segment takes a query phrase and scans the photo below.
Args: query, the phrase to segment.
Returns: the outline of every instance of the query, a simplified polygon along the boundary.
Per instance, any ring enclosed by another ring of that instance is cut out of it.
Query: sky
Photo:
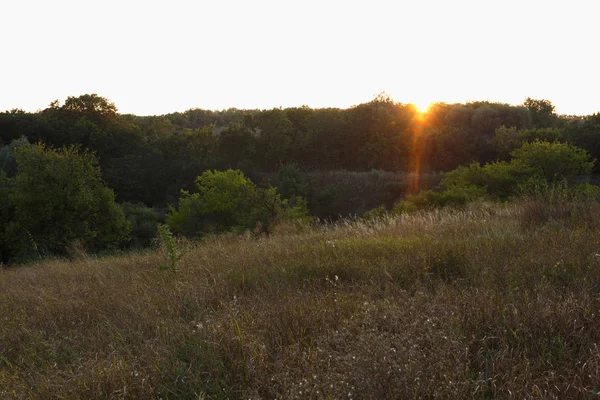
[[[437,101],[450,103],[483,100],[520,104],[528,97],[551,100],[559,114],[585,115],[600,111],[600,23],[600,0],[502,0],[337,1],[197,0],[101,0],[4,0],[0,2],[2,57],[0,61],[0,111],[18,108],[33,112],[47,107],[54,99],[64,103],[65,98],[93,92],[114,102],[121,113],[155,115],[191,109],[266,108],[308,105],[312,107],[347,107],[369,101],[382,91],[401,103],[413,103],[422,108]]]

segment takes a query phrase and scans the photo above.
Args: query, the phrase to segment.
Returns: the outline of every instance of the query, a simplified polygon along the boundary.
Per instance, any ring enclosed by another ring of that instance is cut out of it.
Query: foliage
[[[309,215],[308,204],[307,200],[303,197],[295,196],[288,199],[282,200],[281,205],[281,209],[279,213],[278,218],[284,221],[296,221],[302,223],[311,223],[314,219]]]
[[[167,222],[175,233],[191,236],[198,236],[208,233],[218,233],[228,231],[240,232],[248,230],[268,231],[277,218],[285,216],[286,206],[291,205],[287,210],[290,216],[297,216],[305,213],[306,203],[296,200],[291,204],[282,200],[273,187],[262,188],[257,186],[240,171],[230,169],[226,171],[206,171],[195,180],[200,193],[191,193],[183,191],[177,208],[171,206],[167,215]]]
[[[282,165],[278,172],[274,182],[276,188],[283,198],[302,197],[306,199],[309,195],[310,186],[307,177],[302,172],[298,164],[294,163],[291,163]]]
[[[14,213],[5,227],[5,235],[11,239],[10,248],[11,254],[20,258],[27,257],[36,246],[42,254],[68,255],[74,243],[80,243],[85,249],[94,251],[115,248],[127,240],[130,226],[121,209],[115,202],[113,191],[105,187],[101,179],[97,159],[89,152],[74,146],[57,149],[49,148],[41,144],[16,148],[15,152],[18,169],[8,195]]]
[[[558,119],[555,113],[555,108],[553,104],[548,100],[542,99],[535,99],[528,97],[524,102],[524,106],[529,110],[531,117],[532,124],[537,127],[542,127],[542,128],[554,126],[557,123]]]
[[[207,170],[240,169],[251,179],[281,170],[281,180],[274,183],[282,197],[302,196],[307,199],[312,213],[321,218],[335,218],[339,215],[360,214],[381,204],[389,208],[405,191],[405,185],[389,175],[363,183],[359,174],[377,170],[399,175],[413,173],[418,159],[420,175],[452,170],[475,162],[484,166],[498,160],[509,161],[511,152],[529,141],[562,141],[586,149],[593,157],[600,158],[600,116],[557,116],[553,105],[547,100],[527,99],[522,106],[482,101],[463,104],[433,104],[426,114],[418,114],[413,105],[394,102],[389,96],[383,94],[368,102],[346,109],[297,107],[266,110],[244,110],[232,109],[217,111],[196,109],[159,116],[121,115],[109,100],[95,94],[67,98],[63,105],[55,102],[40,112],[28,113],[18,109],[0,114],[0,145],[5,145],[24,135],[30,143],[41,141],[55,147],[78,145],[96,153],[107,186],[114,190],[118,202],[144,203],[149,206],[163,208],[176,202],[182,189],[191,192],[195,191],[194,179]],[[344,182],[309,179],[311,186],[308,192],[302,178],[314,173],[325,174],[333,170],[356,174],[358,190],[346,185],[353,181],[337,176]],[[9,158],[10,149],[0,147],[0,165]],[[12,158],[8,163],[7,175],[14,175],[15,164]],[[304,174],[295,173],[287,165],[296,165]],[[424,184],[421,188],[430,188],[436,185]]]
[[[588,151],[594,159],[600,159],[600,113],[596,113],[592,115],[584,117],[572,117],[566,121],[565,133],[565,137],[568,142],[573,144]],[[596,175],[600,170],[600,165],[597,162],[595,171]]]
[[[421,209],[427,209],[443,207],[459,207],[464,206],[470,202],[477,200],[483,199],[487,197],[487,193],[484,187],[473,185],[466,185],[464,186],[452,186],[443,191],[424,190],[415,195],[408,195],[401,201],[394,206],[393,211],[396,214],[415,211]]]
[[[164,219],[161,216],[155,209],[148,207],[141,203],[134,204],[132,203],[123,203],[121,206],[127,219],[131,225],[131,239],[130,246],[137,248],[142,248],[149,247],[153,244],[153,240],[157,237],[159,223]]]
[[[366,221],[376,221],[384,219],[385,217],[389,215],[389,213],[385,206],[382,205],[373,209],[364,212],[362,218]]]
[[[159,265],[157,269],[173,272],[178,272],[179,264],[183,256],[182,251],[178,248],[176,239],[170,230],[168,225],[164,224],[158,224],[158,230],[161,248],[167,259],[166,263]]]
[[[564,138],[562,131],[556,128],[525,129],[517,131],[515,127],[508,128],[503,126],[497,129],[496,129],[494,137],[490,140],[490,144],[495,147],[498,154],[501,159],[508,159],[512,151],[521,147],[524,143],[536,141],[555,142],[562,141]]]
[[[485,188],[488,194],[493,198],[502,200],[515,195],[518,185],[536,176],[540,176],[549,181],[563,177],[571,179],[577,175],[589,174],[593,168],[594,162],[589,160],[589,153],[572,145],[558,142],[550,143],[537,140],[533,142],[525,142],[522,146],[511,153],[512,157],[510,162],[502,161],[490,163],[483,166],[475,163],[467,167],[460,167],[446,174],[442,181],[442,186],[449,190],[459,191],[471,186]]]
[[[600,192],[600,187],[586,183],[579,183],[571,184],[565,179],[555,180],[550,182],[542,177],[534,177],[518,187],[522,205],[521,216],[521,225],[527,228],[536,227],[551,222],[565,224],[569,223],[582,226],[590,226],[596,223],[594,215],[598,208],[598,200]]]
[[[536,141],[529,143],[524,143],[523,146],[511,152],[512,162],[518,165],[523,165],[527,168],[535,168],[544,177],[548,180],[553,180],[557,176],[572,177],[576,175],[585,175],[591,173],[593,169],[595,161],[590,160],[590,154],[586,151],[570,144],[557,142],[552,143],[541,141]]]
[[[3,170],[7,176],[12,177],[16,174],[17,169],[16,158],[14,152],[16,148],[27,146],[31,146],[28,140],[25,136],[21,136],[21,137],[12,141],[6,146],[0,148],[0,170]]]
[[[546,203],[554,203],[563,201],[578,202],[592,202],[597,201],[600,193],[600,187],[586,183],[578,183],[570,184],[565,178],[549,181],[542,177],[537,176],[529,179],[518,186],[519,197],[530,200],[542,201]]]

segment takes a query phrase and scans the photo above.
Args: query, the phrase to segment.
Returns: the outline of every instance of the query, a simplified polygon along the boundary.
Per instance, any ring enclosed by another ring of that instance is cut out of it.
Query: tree
[[[570,144],[557,142],[553,143],[537,140],[533,142],[526,142],[518,149],[514,150],[511,154],[512,158],[511,163],[521,164],[531,168],[535,168],[545,178],[549,181],[555,180],[557,176],[569,178],[578,175],[585,175],[590,173],[593,169],[595,161],[590,159],[590,155],[587,151]]]
[[[17,165],[16,164],[16,158],[14,153],[14,149],[25,146],[30,146],[29,142],[26,137],[23,136],[18,139],[14,139],[8,146],[0,147],[0,170],[3,170],[7,176],[12,177],[16,174]]]
[[[62,107],[62,110],[96,116],[113,116],[117,113],[117,109],[114,103],[109,102],[107,99],[96,94],[86,94],[78,97],[68,97],[65,103]]]
[[[167,218],[167,222],[173,232],[190,236],[198,236],[208,233],[219,233],[227,231],[241,232],[245,230],[259,229],[266,232],[280,216],[287,214],[296,216],[303,213],[287,211],[288,205],[272,187],[259,188],[240,171],[231,169],[224,171],[206,171],[195,180],[200,193],[191,194],[183,190],[177,209],[171,205]],[[299,202],[296,206],[303,207],[304,215],[306,212],[306,203]]]
[[[600,113],[595,113],[595,114],[587,116],[583,118],[577,118],[570,121],[569,122],[566,127],[566,136],[569,142],[590,152],[591,156],[600,160]],[[596,173],[600,172],[600,165],[596,165]]]
[[[163,222],[161,217],[157,211],[140,203],[135,204],[127,202],[121,205],[126,217],[129,221],[132,227],[131,234],[131,239],[130,246],[134,248],[150,247],[157,236],[159,223]]]
[[[448,190],[458,190],[474,186],[486,188],[487,192],[492,198],[505,199],[515,194],[518,186],[533,178],[539,178],[551,182],[560,179],[572,180],[573,176],[589,174],[593,170],[594,161],[590,161],[589,153],[584,150],[569,144],[557,142],[552,143],[540,141],[531,142],[527,142],[511,153],[512,159],[508,162],[504,161],[489,163],[481,166],[476,162],[467,167],[460,167],[446,174],[441,184]]]
[[[92,251],[116,247],[126,241],[130,230],[130,224],[125,218],[122,209],[114,202],[114,192],[103,185],[97,159],[93,154],[76,146],[70,146],[57,149],[49,148],[41,144],[16,148],[17,173],[8,194],[14,214],[5,229],[5,234],[11,238],[11,255],[22,258],[36,252],[40,255],[47,254],[68,255],[74,244],[83,246],[85,250]]]
[[[555,113],[555,108],[553,104],[549,101],[544,99],[540,100],[528,97],[524,102],[524,106],[529,110],[531,116],[531,120],[534,127],[541,128],[552,127],[557,123],[558,119]]]

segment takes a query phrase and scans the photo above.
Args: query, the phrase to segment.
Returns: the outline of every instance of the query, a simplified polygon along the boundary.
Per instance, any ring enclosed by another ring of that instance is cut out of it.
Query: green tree
[[[307,198],[310,191],[310,186],[307,177],[302,172],[299,165],[295,163],[290,163],[281,166],[275,179],[275,185],[279,193],[285,198],[300,197]]]
[[[7,176],[12,177],[16,174],[17,166],[14,151],[17,148],[25,146],[30,146],[30,144],[26,137],[22,136],[21,138],[15,139],[8,145],[0,148],[0,170],[3,170]]]
[[[467,167],[460,167],[446,174],[441,185],[448,190],[459,190],[473,187],[471,186],[486,188],[487,193],[493,198],[500,199],[505,199],[516,194],[518,186],[530,179],[537,177],[544,179],[549,182],[564,178],[570,180],[576,176],[589,174],[593,170],[594,161],[590,161],[590,155],[584,150],[569,144],[557,142],[552,143],[539,141],[525,143],[519,148],[511,152],[512,159],[508,162],[504,161],[489,163],[482,166],[478,163],[474,163]]]
[[[590,155],[587,151],[570,144],[557,142],[553,143],[537,140],[533,142],[526,142],[518,149],[514,150],[511,154],[512,158],[511,163],[521,164],[530,168],[535,168],[545,178],[549,181],[554,180],[558,176],[569,178],[578,175],[585,175],[590,174],[593,169],[595,161],[590,159]]]
[[[558,118],[555,112],[555,108],[553,104],[549,101],[544,99],[535,99],[528,97],[524,102],[524,106],[529,110],[533,126],[539,128],[543,128],[555,126],[558,121]]]
[[[550,142],[563,141],[563,136],[562,131],[556,128],[547,128],[525,129],[517,131],[515,127],[508,128],[502,125],[500,128],[496,129],[494,137],[489,142],[496,150],[500,159],[508,159],[512,151],[519,148],[526,142],[532,142],[536,140]]]
[[[117,113],[117,109],[114,103],[109,102],[107,99],[96,94],[87,94],[76,97],[68,97],[60,110],[76,114],[101,125],[114,118]]]
[[[131,225],[131,239],[130,246],[134,248],[150,247],[157,236],[159,223],[163,222],[161,216],[157,211],[140,203],[135,204],[127,202],[121,205],[126,217]]]
[[[200,193],[193,194],[183,191],[177,208],[171,206],[166,220],[173,232],[190,236],[198,236],[208,233],[218,233],[228,231],[240,232],[246,230],[259,229],[266,232],[278,218],[287,215],[295,215],[303,214],[289,210],[288,203],[280,198],[275,189],[271,187],[259,188],[240,171],[231,169],[224,171],[206,171],[195,180]],[[303,213],[306,214],[306,202],[296,202],[296,206],[303,207]]]
[[[40,254],[68,255],[73,245],[78,244],[91,251],[117,247],[127,240],[130,228],[121,208],[114,202],[114,192],[103,185],[97,160],[93,154],[76,146],[69,146],[58,149],[46,148],[42,143],[32,146],[26,146],[15,149],[17,164],[17,173],[9,193],[9,198],[14,214],[6,227],[6,233],[11,239],[11,253],[17,257],[26,257],[35,249]]]

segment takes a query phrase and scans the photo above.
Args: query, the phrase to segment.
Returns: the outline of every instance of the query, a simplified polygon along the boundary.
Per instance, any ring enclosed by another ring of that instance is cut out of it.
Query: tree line
[[[311,193],[309,175],[324,171],[381,171],[420,174],[448,172],[470,165],[499,165],[494,163],[509,162],[513,153],[529,142],[562,143],[584,150],[593,159],[600,157],[600,113],[587,116],[559,116],[550,101],[528,98],[519,106],[489,102],[473,102],[465,104],[433,104],[426,113],[419,112],[413,105],[397,103],[384,95],[349,109],[300,107],[266,110],[230,110],[216,111],[196,109],[158,116],[138,116],[119,113],[115,105],[101,96],[90,94],[69,98],[62,104],[56,101],[43,110],[33,113],[16,110],[0,113],[0,220],[4,227],[0,235],[24,248],[31,248],[36,241],[33,233],[51,229],[52,221],[84,214],[90,217],[84,225],[46,233],[55,237],[50,253],[60,253],[76,239],[85,242],[85,247],[95,249],[121,246],[132,229],[139,244],[147,244],[155,232],[154,225],[169,212],[172,226],[186,227],[182,233],[224,230],[230,225],[244,228],[261,221],[264,227],[273,215],[304,215],[334,202],[335,186]],[[193,208],[209,207],[205,196],[197,197],[212,184],[243,189],[248,196],[238,198],[259,217],[251,221],[229,209],[230,215],[221,209],[221,217],[228,221],[200,218],[195,225],[176,221],[186,207],[193,203]],[[39,202],[46,197],[59,198],[57,184],[61,191],[80,198],[56,204]],[[387,198],[396,198],[405,188],[387,186]],[[256,204],[271,204],[271,210],[254,211]],[[112,223],[95,221],[93,215],[109,216]],[[103,223],[113,227],[104,232]],[[336,214],[330,208],[323,215]],[[599,172],[597,163],[592,172]]]

